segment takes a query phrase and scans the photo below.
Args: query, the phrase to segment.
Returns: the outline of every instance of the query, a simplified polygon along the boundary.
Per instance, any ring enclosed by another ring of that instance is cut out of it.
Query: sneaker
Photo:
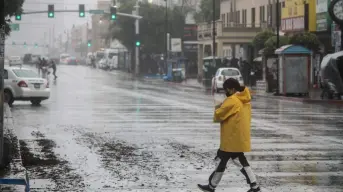
[[[197,185],[199,189],[205,192],[215,192],[215,189],[214,189],[208,185],[201,185],[199,184]]]
[[[252,188],[248,191],[246,192],[261,192],[260,187],[256,187],[258,188]]]

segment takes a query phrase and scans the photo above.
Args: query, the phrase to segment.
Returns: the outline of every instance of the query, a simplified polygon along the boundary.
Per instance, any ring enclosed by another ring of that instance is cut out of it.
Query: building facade
[[[88,50],[87,43],[90,37],[91,33],[91,32],[89,28],[89,24],[87,23],[84,24],[76,26],[75,27],[74,25],[70,32],[70,43],[71,53],[72,51],[74,55],[83,56],[87,54]]]
[[[282,0],[280,0],[281,4],[277,5],[275,0],[221,0],[221,15],[220,20],[216,21],[215,25],[216,31],[215,37],[216,41],[215,49],[216,51],[215,56],[224,57],[231,59],[235,58],[241,61],[251,61],[253,57],[257,54],[258,50],[253,50],[250,45],[256,34],[267,28],[272,29],[276,28],[277,19],[280,19],[281,13],[277,16],[276,13],[276,6],[281,7]],[[212,39],[213,35],[212,30],[212,24],[206,23],[198,24],[198,74],[202,77],[202,58],[213,55],[212,52]]]
[[[110,24],[110,20],[107,18],[103,17],[103,15],[99,15],[95,14],[96,15],[92,15],[92,33],[91,37],[92,45],[92,52],[95,52],[102,48],[104,48],[109,45],[106,41],[106,38],[108,34],[108,29]],[[110,7],[113,3],[110,1],[99,0],[97,3],[97,9],[101,10],[105,10],[106,12],[110,12]]]
[[[306,0],[308,1],[300,0],[286,0],[282,3],[281,26],[281,30],[286,33],[290,33],[306,31],[315,32],[316,30],[316,4],[317,0]]]

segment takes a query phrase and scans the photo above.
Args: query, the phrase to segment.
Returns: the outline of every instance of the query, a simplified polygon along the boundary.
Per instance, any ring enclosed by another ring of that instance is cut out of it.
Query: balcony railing
[[[216,21],[215,24],[215,35],[218,36],[223,36],[223,33],[228,32],[258,32],[264,29],[265,29],[269,28],[266,22],[257,23],[253,24],[241,23],[236,23],[232,22],[224,23],[221,21]],[[205,39],[212,38],[213,34],[213,23],[201,23],[203,24],[198,24],[197,31],[198,29],[198,39]]]

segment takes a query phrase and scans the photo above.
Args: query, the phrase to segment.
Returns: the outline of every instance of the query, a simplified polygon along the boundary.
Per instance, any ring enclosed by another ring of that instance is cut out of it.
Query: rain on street
[[[151,81],[134,81],[122,72],[107,72],[80,66],[58,66],[57,72],[59,77],[55,83],[51,83],[51,98],[35,108],[26,102],[15,102],[12,111],[16,129],[19,134],[24,164],[30,172],[32,191],[141,191],[173,192],[180,191],[198,191],[195,184],[200,183],[206,184],[209,175],[214,168],[214,157],[219,146],[219,125],[212,122],[214,103],[213,96],[201,90]],[[293,191],[300,192],[307,191],[330,192],[343,190],[343,121],[342,117],[343,109],[336,107],[323,106],[255,97],[253,101],[252,138],[252,152],[246,154],[248,159],[257,175],[263,191]],[[236,166],[230,164],[217,191],[247,191],[249,187]]]

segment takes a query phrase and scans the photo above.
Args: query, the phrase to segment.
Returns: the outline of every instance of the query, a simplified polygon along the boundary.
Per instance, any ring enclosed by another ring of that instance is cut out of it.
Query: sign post
[[[92,14],[104,14],[105,13],[104,10],[89,10],[89,13]]]

